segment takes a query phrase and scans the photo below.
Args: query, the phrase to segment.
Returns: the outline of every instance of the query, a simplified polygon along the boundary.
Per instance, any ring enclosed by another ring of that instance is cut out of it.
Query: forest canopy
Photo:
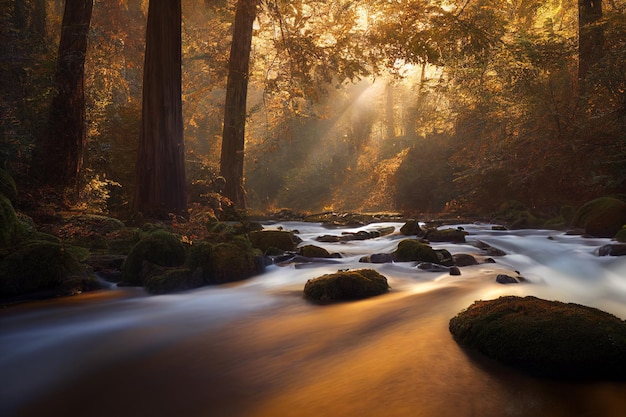
[[[244,78],[247,85],[244,150],[237,151],[243,159],[242,188],[248,208],[264,212],[287,207],[308,212],[328,210],[379,211],[399,210],[411,213],[458,213],[482,215],[514,203],[556,215],[565,205],[577,206],[597,196],[622,194],[626,187],[626,2],[619,0],[600,1],[544,0],[369,0],[365,1],[255,0],[248,74]],[[84,144],[75,182],[65,183],[64,200],[73,207],[99,213],[132,211],[137,181],[137,154],[142,123],[142,96],[149,0],[93,1],[84,60]],[[1,0],[0,28],[0,162],[24,190],[42,188],[37,178],[43,138],[51,135],[50,106],[58,92],[59,47],[65,0]],[[220,162],[233,28],[239,0],[182,0],[181,79],[186,198],[190,205],[207,203],[202,195],[219,190]]]

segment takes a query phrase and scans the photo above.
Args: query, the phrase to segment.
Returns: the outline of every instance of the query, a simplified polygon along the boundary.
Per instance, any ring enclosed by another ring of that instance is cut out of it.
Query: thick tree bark
[[[596,24],[603,17],[602,0],[579,0],[579,60],[578,75],[580,92],[584,94],[586,82],[585,81],[594,65],[601,59],[603,52],[604,35],[602,27]]]
[[[246,204],[243,183],[243,171],[247,92],[252,35],[258,0],[238,0],[233,30],[233,37],[231,46],[227,86],[220,166],[220,173],[226,180],[224,195],[232,200],[237,208],[245,208]]]
[[[59,49],[56,76],[56,93],[52,100],[50,110],[48,128],[34,157],[33,166],[38,171],[34,173],[45,183],[52,185],[70,185],[75,182],[82,167],[86,136],[85,127],[84,66],[88,34],[93,6],[93,0],[66,0]]]
[[[184,161],[184,150],[181,85],[181,0],[151,0],[149,4],[143,86],[142,121],[137,163],[137,183],[135,197],[135,210],[149,217],[160,217],[169,213],[186,214],[186,185]]]

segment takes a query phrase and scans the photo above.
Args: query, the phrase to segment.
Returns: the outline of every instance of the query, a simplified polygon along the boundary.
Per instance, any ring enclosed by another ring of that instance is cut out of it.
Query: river
[[[380,416],[397,417],[434,416],[626,416],[626,382],[573,383],[535,378],[510,369],[458,347],[448,331],[448,320],[475,300],[495,298],[502,295],[529,295],[594,306],[626,319],[626,257],[597,257],[593,251],[610,240],[584,238],[548,230],[492,231],[489,224],[462,225],[469,233],[466,244],[432,244],[454,253],[482,254],[471,242],[479,240],[506,252],[505,256],[493,257],[497,262],[463,267],[460,276],[418,270],[413,263],[365,264],[357,262],[362,255],[392,251],[403,237],[396,233],[375,239],[337,243],[317,243],[315,236],[369,230],[392,224],[398,231],[402,223],[373,224],[363,228],[325,229],[321,224],[287,222],[265,226],[298,231],[305,244],[317,244],[344,257],[322,262],[270,266],[263,274],[243,282],[169,295],[147,296],[142,289],[116,288],[69,298],[30,303],[0,310],[0,416],[193,416],[238,417]],[[372,267],[387,277],[392,290],[387,294],[366,300],[319,306],[303,301],[302,292],[306,280],[338,269]],[[525,284],[495,284],[496,274],[517,271],[528,280]]]

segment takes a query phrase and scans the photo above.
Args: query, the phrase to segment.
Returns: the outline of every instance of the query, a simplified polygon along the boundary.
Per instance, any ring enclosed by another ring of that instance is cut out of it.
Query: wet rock
[[[430,262],[422,262],[417,265],[418,269],[430,272],[449,272],[449,268],[445,266]]]
[[[325,249],[314,245],[306,245],[298,248],[298,254],[304,257],[311,258],[329,258],[333,256]]]
[[[438,259],[438,264],[450,267],[455,265],[453,256],[451,254],[447,249],[434,249],[434,251]]]
[[[307,281],[304,288],[304,294],[305,298],[311,301],[323,303],[340,300],[354,300],[366,298],[382,294],[388,291],[389,287],[386,277],[371,269],[339,271],[337,273],[327,274]]]
[[[431,242],[441,242],[462,243],[466,243],[465,235],[466,237],[469,233],[465,231],[458,228],[449,228],[447,229],[429,229],[426,231],[425,238]]]
[[[507,253],[500,249],[494,247],[482,241],[478,240],[475,241],[470,243],[474,246],[482,250],[486,255],[491,256],[503,256]]]
[[[626,380],[626,362],[623,357],[626,350],[626,322],[606,312],[585,306],[544,300],[533,297],[519,297],[510,296],[488,301],[478,301],[452,319],[449,324],[449,330],[459,344],[475,350],[489,357],[532,374],[554,378],[583,380],[606,379]]]
[[[315,239],[320,242],[329,243],[344,242],[356,240],[366,240],[376,238],[387,235],[391,234],[395,231],[395,227],[389,226],[367,231],[349,232],[343,232],[340,236],[334,235],[327,235],[319,236]]]
[[[595,254],[598,256],[626,256],[626,244],[608,244],[596,249]]]
[[[456,266],[461,267],[469,266],[478,264],[478,262],[475,257],[469,254],[461,253],[456,254],[452,255],[454,263]]]
[[[392,263],[394,260],[394,256],[390,253],[375,253],[377,254],[373,254],[365,256],[361,258],[360,258],[359,262],[366,263]]]
[[[511,275],[502,274],[498,274],[496,277],[496,282],[500,284],[516,284],[521,282],[518,278],[510,276]]]
[[[449,274],[452,276],[460,276],[461,274],[461,273],[460,269],[456,266],[453,266],[449,268]]]
[[[142,266],[144,261],[157,265],[167,267],[174,267],[181,266],[185,261],[186,253],[186,249],[181,241],[179,236],[166,231],[158,230],[148,234],[132,247],[123,265],[121,281],[126,285],[132,285],[141,286],[145,284],[145,277],[142,276]]]
[[[418,221],[416,220],[409,220],[401,227],[400,232],[401,234],[407,236],[412,236],[421,234],[423,231],[420,226]]]
[[[439,258],[431,246],[415,239],[406,239],[399,242],[397,249],[392,253],[394,261],[401,262],[409,262],[413,261],[420,262],[426,262],[439,263]]]
[[[292,232],[279,230],[263,230],[259,231],[254,231],[248,234],[253,247],[257,248],[264,252],[271,247],[277,248],[286,251],[295,251],[297,246],[302,240]]]

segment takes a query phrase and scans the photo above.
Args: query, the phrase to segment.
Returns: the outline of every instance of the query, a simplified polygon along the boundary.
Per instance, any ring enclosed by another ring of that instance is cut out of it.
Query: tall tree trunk
[[[45,183],[52,185],[71,185],[77,181],[82,165],[86,138],[85,123],[84,66],[89,28],[93,6],[93,0],[66,0],[63,18],[56,75],[56,93],[52,100],[50,109],[48,127],[40,145],[34,156],[33,165],[39,170],[35,174]]]
[[[586,80],[593,65],[601,59],[603,52],[604,35],[602,27],[596,24],[602,17],[602,0],[579,0],[578,10],[579,12],[579,64],[578,69],[579,91],[583,96],[586,89]]]
[[[386,140],[394,140],[396,136],[395,131],[394,99],[394,87],[392,82],[388,82],[386,86],[385,103],[385,114]]]
[[[253,23],[255,19],[258,0],[239,0],[237,4],[230,55],[225,107],[220,168],[220,175],[224,177],[226,181],[224,195],[232,200],[237,208],[245,208],[246,206],[243,184],[244,143],[245,135],[246,107],[250,56],[253,27]]]
[[[137,163],[137,181],[135,197],[135,210],[149,217],[161,217],[169,213],[186,214],[186,183],[184,161],[184,150],[181,85],[181,0],[153,0],[149,2],[143,86],[142,120]]]
[[[46,0],[34,0],[33,3],[32,15],[32,19],[30,23],[30,29],[31,33],[35,35],[37,39],[43,42],[45,40],[46,32]]]

